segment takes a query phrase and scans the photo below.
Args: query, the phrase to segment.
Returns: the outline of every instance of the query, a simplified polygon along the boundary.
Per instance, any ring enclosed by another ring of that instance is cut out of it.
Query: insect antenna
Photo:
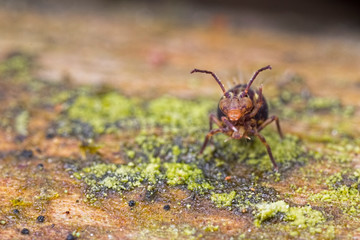
[[[197,72],[209,74],[211,74],[215,80],[216,80],[223,92],[226,97],[227,98],[231,98],[230,94],[227,92],[226,91],[224,86],[220,79],[215,75],[216,74],[210,71],[204,70],[195,69],[191,71],[191,74]]]
[[[240,98],[244,97],[248,92],[250,88],[250,87],[255,79],[256,79],[257,75],[262,71],[269,69],[272,69],[270,65],[267,66],[262,68],[261,68],[255,72],[255,73],[252,78],[251,78],[244,91],[241,93]]]

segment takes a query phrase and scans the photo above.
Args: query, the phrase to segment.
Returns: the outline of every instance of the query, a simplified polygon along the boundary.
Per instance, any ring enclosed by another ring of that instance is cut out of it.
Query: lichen
[[[214,202],[217,207],[229,207],[231,206],[234,199],[235,199],[236,193],[235,191],[231,191],[230,193],[222,193],[218,194],[213,192],[211,196],[211,201]]]
[[[196,130],[203,127],[207,122],[209,112],[216,106],[215,102],[208,100],[197,100],[199,101],[184,100],[172,97],[165,97],[167,96],[152,100],[149,104],[147,110],[148,114],[146,116],[145,123],[155,126],[164,126],[166,130],[174,131],[179,132],[179,130],[189,132]]]
[[[20,135],[25,136],[28,134],[28,129],[29,115],[28,111],[22,111],[16,116],[15,121],[15,129],[16,133]]]
[[[90,167],[86,167],[79,172],[74,172],[74,177],[85,182],[88,186],[87,197],[91,200],[95,199],[95,195],[104,196],[110,189],[122,194],[123,191],[128,191],[140,186],[144,186],[147,184],[151,184],[155,185],[164,181],[170,186],[176,186],[181,185],[192,191],[203,193],[214,188],[210,183],[205,180],[202,170],[197,167],[193,164],[179,163],[163,162],[157,157],[151,157],[148,162],[140,162],[137,164],[130,162],[127,164],[118,165],[114,164],[96,164]]]
[[[82,95],[76,98],[75,102],[71,105],[67,111],[67,117],[71,120],[79,120],[92,126],[95,132],[99,134],[113,132],[115,131],[115,126],[111,125],[122,119],[128,118],[134,115],[137,106],[134,100],[129,99],[119,94],[113,92],[100,96],[90,96]]]
[[[205,180],[202,170],[198,168],[194,164],[177,163],[164,163],[163,167],[166,169],[165,174],[167,182],[170,186],[182,185],[186,185],[189,190],[195,190],[201,192],[205,190],[210,190],[214,188]]]
[[[320,202],[328,206],[340,208],[345,214],[352,216],[360,216],[360,193],[358,189],[360,185],[360,171],[357,170],[350,174],[349,171],[345,171],[337,173],[329,177],[326,181],[326,183],[329,189],[328,190],[324,190],[318,193],[314,194],[309,197],[309,200],[316,203]]]
[[[215,152],[216,154],[221,156],[220,159],[227,159],[227,161],[232,161],[245,162],[249,165],[254,167],[258,170],[265,171],[272,170],[273,167],[265,147],[261,142],[261,141],[255,138],[251,141],[239,140],[232,140],[227,142],[223,142],[224,136],[222,136],[213,138],[219,140],[215,142],[216,147]],[[276,162],[279,164],[281,169],[285,169],[290,167],[295,163],[299,163],[304,164],[314,157],[311,152],[307,150],[305,146],[299,138],[292,135],[287,135],[282,141],[274,130],[266,129],[263,133],[271,149]]]
[[[16,82],[25,82],[31,79],[31,75],[32,57],[26,54],[19,52],[16,52],[9,54],[8,58],[0,64],[0,76],[4,77],[6,79],[11,79],[11,81]]]
[[[196,100],[198,101],[180,99],[172,97],[162,97],[148,101],[141,100],[133,98],[128,98],[118,93],[114,92],[105,93],[98,95],[89,92],[81,93],[74,92],[72,97],[70,93],[57,94],[52,101],[57,103],[63,101],[65,109],[64,113],[55,123],[55,133],[62,135],[81,135],[82,132],[87,131],[86,136],[92,137],[100,134],[115,133],[121,131],[141,128],[148,130],[153,128],[162,127],[164,132],[180,133],[184,134],[197,131],[207,125],[208,113],[215,103],[207,100]],[[74,98],[73,102],[67,100]]]
[[[316,231],[314,227],[318,224],[325,222],[325,217],[320,211],[314,210],[309,206],[299,207],[291,207],[287,204],[283,200],[271,203],[262,203],[257,205],[257,214],[255,215],[255,219],[254,224],[258,227],[260,227],[262,223],[270,219],[275,217],[278,213],[284,214],[283,220],[289,224],[298,228],[312,228],[311,231]]]

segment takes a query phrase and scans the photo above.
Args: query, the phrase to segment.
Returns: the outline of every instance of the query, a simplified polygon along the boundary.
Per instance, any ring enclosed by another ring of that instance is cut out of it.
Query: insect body
[[[262,86],[256,91],[252,90],[250,87],[257,76],[260,72],[271,68],[269,65],[258,70],[251,79],[248,84],[239,84],[227,91],[222,83],[213,72],[205,70],[194,69],[191,73],[197,72],[211,74],[218,83],[224,94],[220,100],[218,106],[217,116],[211,113],[209,117],[210,123],[210,132],[206,135],[204,143],[200,151],[201,155],[212,136],[218,133],[223,133],[234,139],[238,139],[245,138],[250,139],[250,136],[257,136],[265,146],[275,171],[279,170],[272,154],[271,148],[267,143],[265,137],[260,134],[260,131],[275,120],[280,137],[284,138],[280,127],[279,120],[277,116],[268,117],[268,107],[265,99],[262,94]],[[211,129],[214,122],[219,128],[215,129]]]

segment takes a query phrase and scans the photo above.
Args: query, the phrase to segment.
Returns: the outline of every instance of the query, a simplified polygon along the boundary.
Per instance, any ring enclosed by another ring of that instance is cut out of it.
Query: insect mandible
[[[274,115],[268,118],[268,105],[262,93],[262,84],[256,92],[250,88],[255,79],[260,72],[272,68],[269,64],[268,66],[258,69],[247,84],[239,84],[227,91],[221,81],[213,72],[205,70],[194,69],[191,73],[199,72],[202,73],[211,74],[217,82],[222,90],[224,95],[221,98],[218,105],[217,116],[214,113],[209,115],[210,130],[206,136],[200,152],[202,154],[210,139],[214,134],[223,133],[227,135],[232,139],[241,139],[243,138],[250,139],[250,136],[257,136],[266,148],[274,169],[275,171],[279,170],[271,150],[264,136],[260,134],[261,130],[274,121],[276,122],[278,132],[281,138],[283,137],[279,122],[279,118]],[[220,128],[212,129],[212,128],[214,122]]]

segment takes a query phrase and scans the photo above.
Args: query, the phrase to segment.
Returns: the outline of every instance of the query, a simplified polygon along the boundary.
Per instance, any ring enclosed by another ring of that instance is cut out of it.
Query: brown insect
[[[275,171],[277,171],[278,167],[275,161],[270,147],[266,141],[265,137],[260,134],[260,131],[275,120],[280,137],[284,138],[280,127],[279,120],[277,116],[268,117],[268,106],[266,101],[262,94],[262,84],[256,92],[250,88],[255,79],[260,72],[271,68],[271,65],[258,69],[247,84],[239,84],[227,91],[222,83],[213,72],[205,70],[194,69],[191,73],[197,72],[211,74],[218,83],[224,94],[218,103],[217,116],[214,114],[210,114],[209,118],[210,122],[210,130],[206,137],[200,152],[201,155],[212,136],[218,133],[223,133],[227,135],[232,139],[239,139],[243,138],[250,139],[250,136],[257,136],[265,146]],[[212,129],[213,122],[220,127],[216,129]]]

